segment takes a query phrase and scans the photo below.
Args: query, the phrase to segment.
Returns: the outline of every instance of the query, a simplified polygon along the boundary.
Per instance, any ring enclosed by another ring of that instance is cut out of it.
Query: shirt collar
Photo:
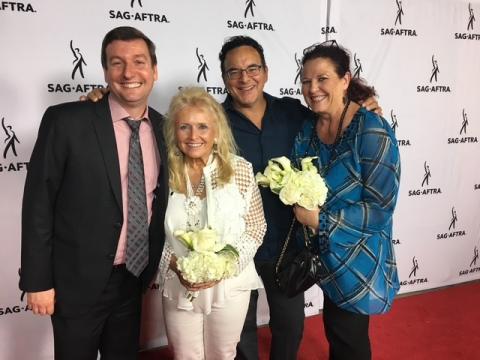
[[[112,96],[109,93],[108,100],[113,123],[120,121],[126,118],[130,117],[129,113],[124,109],[120,103],[116,100],[114,96]],[[147,106],[144,113],[141,118],[149,120],[148,111],[148,106]]]
[[[233,97],[229,94],[228,94],[223,103],[225,110],[233,110],[237,111],[234,106],[233,99]],[[267,108],[269,108],[273,98],[272,96],[265,92],[263,92],[263,96],[265,97],[267,104]]]

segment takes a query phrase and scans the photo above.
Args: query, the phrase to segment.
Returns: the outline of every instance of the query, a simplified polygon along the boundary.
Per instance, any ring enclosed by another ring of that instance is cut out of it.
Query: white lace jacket
[[[212,306],[221,307],[226,297],[237,291],[256,289],[263,286],[255,269],[253,258],[258,248],[261,244],[266,230],[266,226],[260,194],[253,175],[252,165],[241,157],[232,155],[235,174],[230,183],[221,186],[217,185],[217,168],[215,160],[205,166],[204,170],[206,193],[206,211],[203,215],[205,223],[208,215],[208,224],[218,232],[222,241],[233,245],[239,252],[238,276],[224,280],[212,288],[200,291],[196,302],[202,303],[203,312],[209,313]],[[186,195],[171,192],[165,218],[166,241],[159,267],[159,283],[165,297],[178,301],[179,308],[188,310],[192,308],[191,302],[185,299],[185,289],[180,283],[175,273],[168,268],[172,254],[176,254],[177,257],[185,255],[187,251],[173,235],[173,231],[180,229],[184,226],[185,212],[184,203]]]

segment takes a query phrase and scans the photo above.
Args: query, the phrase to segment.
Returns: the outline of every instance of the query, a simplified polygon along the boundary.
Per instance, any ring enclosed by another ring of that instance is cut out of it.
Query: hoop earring
[[[218,149],[217,138],[215,138],[214,141],[212,149],[212,153],[215,154],[219,153],[218,152]]]

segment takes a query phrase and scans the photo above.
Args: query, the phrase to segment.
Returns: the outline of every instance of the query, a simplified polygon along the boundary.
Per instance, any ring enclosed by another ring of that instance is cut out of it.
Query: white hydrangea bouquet
[[[263,187],[269,187],[274,193],[279,195],[280,200],[287,205],[298,204],[306,209],[311,210],[323,205],[327,197],[328,190],[324,180],[319,174],[316,167],[312,162],[316,157],[306,157],[301,160],[301,170],[293,167],[290,161],[287,157],[283,156],[269,160],[268,165],[263,173],[256,173],[256,183]]]
[[[218,235],[216,231],[207,226],[205,228],[195,231],[190,231],[178,230],[174,232],[174,236],[190,251],[187,255],[177,259],[177,269],[181,272],[184,279],[193,284],[214,281],[230,278],[237,275],[239,253],[231,244],[220,244],[218,241]]]

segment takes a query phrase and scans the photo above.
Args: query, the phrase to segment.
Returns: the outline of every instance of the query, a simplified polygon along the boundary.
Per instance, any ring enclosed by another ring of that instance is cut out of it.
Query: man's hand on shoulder
[[[34,314],[39,315],[52,315],[54,311],[55,295],[55,291],[53,288],[45,291],[35,292],[27,292],[27,303],[30,308]]]
[[[376,98],[372,96],[364,101],[361,105],[363,107],[370,111],[374,112],[379,115],[382,116],[383,116],[383,112],[381,107],[378,102]]]
[[[86,95],[82,95],[79,99],[80,101],[84,101],[89,100],[93,102],[96,102],[103,98],[104,96],[105,95],[109,93],[109,88],[107,87],[105,88],[95,88]]]

